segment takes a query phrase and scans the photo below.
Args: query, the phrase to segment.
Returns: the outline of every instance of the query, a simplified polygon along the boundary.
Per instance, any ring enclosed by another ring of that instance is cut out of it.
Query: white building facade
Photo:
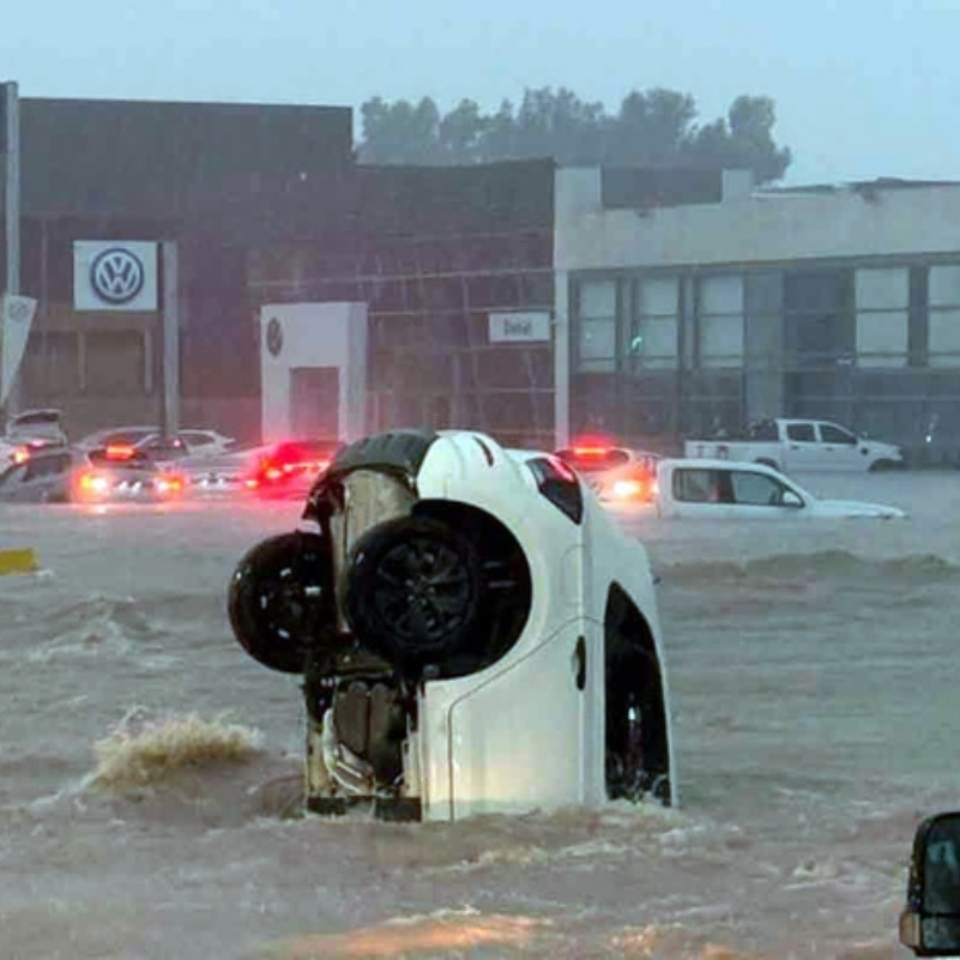
[[[639,442],[662,443],[719,428],[734,430],[765,416],[817,416],[838,420],[856,429],[915,448],[933,433],[923,453],[960,463],[960,184],[921,184],[888,180],[849,187],[769,191],[754,190],[746,173],[726,172],[717,202],[666,205],[620,196],[612,206],[600,168],[557,170],[555,207],[556,425],[560,443],[583,429],[603,428]]]

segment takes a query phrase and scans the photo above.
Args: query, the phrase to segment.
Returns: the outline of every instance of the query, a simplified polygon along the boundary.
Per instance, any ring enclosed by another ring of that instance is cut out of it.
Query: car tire
[[[341,584],[344,613],[359,643],[383,658],[404,675],[419,677],[429,665],[443,676],[444,666],[470,646],[479,629],[485,591],[480,557],[472,540],[450,525],[430,518],[405,516],[381,523],[363,534],[353,547]]]
[[[296,531],[267,539],[250,550],[240,561],[231,581],[228,597],[228,614],[236,639],[250,656],[264,666],[283,673],[301,674],[305,671],[311,648],[319,642],[325,625],[335,624],[331,565],[328,546],[324,538],[318,534]]]

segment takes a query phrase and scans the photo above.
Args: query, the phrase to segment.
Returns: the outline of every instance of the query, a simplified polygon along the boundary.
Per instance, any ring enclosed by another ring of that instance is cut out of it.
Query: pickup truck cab
[[[762,463],[786,473],[836,471],[862,472],[899,467],[904,464],[903,452],[897,446],[860,437],[844,427],[830,421],[779,418],[757,422],[749,428],[747,437],[740,439],[689,440],[684,443],[685,457],[724,459]]]
[[[664,459],[658,465],[657,513],[666,518],[715,519],[799,519],[860,517],[865,518],[902,518],[906,514],[897,507],[863,502],[820,499],[774,469],[763,464],[716,459]]]

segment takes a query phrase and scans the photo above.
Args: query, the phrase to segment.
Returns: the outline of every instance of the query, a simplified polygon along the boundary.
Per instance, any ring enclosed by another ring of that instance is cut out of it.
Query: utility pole
[[[9,296],[19,295],[20,291],[20,134],[18,86],[16,82],[4,82],[0,88],[0,146],[3,154],[4,210],[6,271],[3,292]],[[8,418],[19,411],[20,393],[16,379],[6,402]]]

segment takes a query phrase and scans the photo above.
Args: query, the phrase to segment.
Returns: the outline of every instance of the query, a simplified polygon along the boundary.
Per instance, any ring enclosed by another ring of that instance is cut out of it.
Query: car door
[[[827,422],[819,422],[818,427],[823,454],[824,469],[835,471],[851,471],[863,469],[862,455],[859,451],[859,445],[857,437],[849,431],[835,424]]]
[[[813,421],[788,421],[784,426],[784,459],[783,468],[786,472],[817,471],[824,469],[821,445]]]
[[[731,510],[731,515],[748,519],[782,519],[798,516],[806,505],[803,497],[792,487],[773,476],[759,471],[734,469],[729,472],[729,485],[734,505]]]

